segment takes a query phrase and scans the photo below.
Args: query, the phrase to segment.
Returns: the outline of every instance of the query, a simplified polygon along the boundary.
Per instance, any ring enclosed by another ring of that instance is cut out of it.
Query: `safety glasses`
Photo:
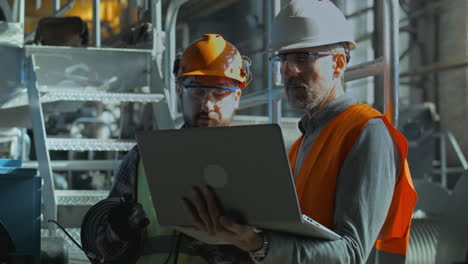
[[[332,54],[329,52],[286,52],[284,53],[280,53],[270,56],[270,61],[274,63],[280,63],[282,64],[286,62],[288,63],[288,65],[306,66],[311,64],[316,60],[321,57],[327,56]]]
[[[238,90],[238,88],[228,87],[215,86],[193,85],[186,85],[180,84],[180,87],[184,88],[184,92],[189,96],[196,100],[202,100],[209,96],[217,101],[219,101],[231,95]]]

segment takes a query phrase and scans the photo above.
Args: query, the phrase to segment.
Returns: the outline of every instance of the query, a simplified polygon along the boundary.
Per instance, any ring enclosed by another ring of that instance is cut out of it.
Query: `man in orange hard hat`
[[[407,141],[380,112],[367,105],[357,104],[354,99],[344,93],[344,72],[352,50],[356,48],[351,29],[342,12],[329,0],[293,0],[276,16],[272,26],[271,48],[274,53],[272,59],[279,66],[289,104],[303,111],[304,115],[299,124],[302,135],[291,147],[289,157],[302,212],[339,234],[343,238],[332,241],[301,237],[268,231],[262,232],[262,239],[249,228],[217,214],[217,210],[203,210],[204,206],[210,208],[216,207],[216,200],[210,190],[200,191],[191,203],[196,229],[209,233],[222,240],[227,241],[242,248],[256,248],[253,252],[255,262],[271,264],[340,263],[366,263],[393,264],[404,263],[408,246],[412,213],[417,199],[406,159]]]
[[[228,126],[234,114],[234,110],[238,107],[241,93],[241,89],[245,88],[249,80],[250,71],[247,70],[246,64],[251,64],[247,58],[240,55],[236,48],[226,41],[219,34],[205,34],[201,40],[194,43],[187,48],[181,56],[177,72],[174,72],[177,77],[178,91],[185,121],[187,126],[194,127],[199,127]],[[205,100],[210,97],[212,100]]]
[[[172,263],[176,261],[181,264],[189,264],[230,263],[234,264],[249,263],[250,259],[248,254],[232,246],[221,246],[207,245],[183,235],[167,227],[163,227],[158,224],[146,177],[137,147],[134,147],[125,157],[115,176],[109,197],[120,197],[124,196],[131,201],[127,209],[115,209],[110,212],[107,220],[100,224],[100,230],[95,242],[99,252],[93,252],[102,258],[120,263],[131,263],[138,259],[136,263],[155,264]],[[241,90],[245,88],[251,80],[250,68],[250,60],[246,57],[241,56],[238,50],[221,36],[217,34],[204,34],[202,38],[192,43],[174,63],[173,73],[177,84],[177,93],[179,97],[185,123],[182,128],[189,127],[205,127],[228,126],[233,117],[241,96]],[[137,234],[141,234],[141,228],[136,223],[145,218],[149,220],[145,242],[140,241]]]

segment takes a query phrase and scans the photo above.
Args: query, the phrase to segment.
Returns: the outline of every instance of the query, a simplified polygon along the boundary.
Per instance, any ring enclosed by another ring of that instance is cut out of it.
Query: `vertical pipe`
[[[176,46],[176,25],[177,17],[180,7],[189,0],[174,0],[176,1],[171,1],[167,10],[166,18],[165,31],[166,36],[165,39],[165,78],[164,78],[166,90],[166,96],[168,96],[168,101],[171,115],[174,118],[177,111],[177,100],[175,83],[173,82],[171,76],[172,70],[172,64],[175,58]]]
[[[165,33],[165,75],[164,79],[165,85],[165,95],[167,99],[167,102],[169,106],[169,111],[173,120],[175,117],[175,112],[173,112],[173,105],[172,107],[173,102],[171,96],[172,85],[171,72],[171,64],[172,60],[171,53],[172,45],[176,46],[171,42],[171,38],[172,22],[174,14],[175,5],[174,1],[170,1],[166,14]],[[174,28],[175,31],[175,25]]]
[[[159,0],[155,0],[157,1],[152,1],[151,12],[152,23],[153,31],[153,40],[152,53],[153,57],[156,57],[156,60],[158,64],[159,69],[161,65],[162,58],[157,58],[157,56],[162,52],[159,52],[163,49],[161,41],[162,23],[162,14],[161,1]]]
[[[59,11],[61,7],[61,1],[59,0],[53,0],[54,2],[53,1],[53,5],[54,13],[53,11],[54,15],[57,11]]]
[[[397,0],[386,0],[384,8],[385,13],[384,18],[387,24],[384,26],[385,30],[384,35],[384,59],[386,67],[384,80],[385,82],[384,87],[385,91],[384,112],[387,117],[396,128],[398,124],[399,113],[398,111],[399,103],[399,4]]]
[[[276,123],[279,124],[281,123],[282,115],[282,102],[281,98],[274,99],[273,104],[273,118],[272,123]],[[281,0],[272,0],[272,11],[270,11],[270,17],[269,21],[270,25],[272,24],[274,16],[275,16],[280,12],[281,4]],[[280,65],[276,64],[277,69],[273,68],[271,64],[270,65],[270,71],[271,71],[269,79],[271,84],[272,89],[276,86],[273,82],[273,74],[279,74],[279,66]],[[271,30],[271,25],[270,28]],[[279,78],[274,78],[277,79]]]
[[[102,47],[101,46],[101,33],[100,14],[100,0],[93,0],[93,28],[94,42],[94,46],[98,48]]]
[[[12,10],[12,21],[18,23],[19,21],[19,1],[21,0],[14,0]]]
[[[273,77],[274,85],[277,86],[281,86],[282,84],[279,64],[276,64],[276,67],[273,68]],[[274,0],[273,5],[273,13],[275,17],[280,11],[281,9],[281,0]]]
[[[268,109],[269,123],[275,123],[273,109],[274,108],[273,95],[272,70],[272,65],[268,59],[269,49],[269,40],[271,37],[271,23],[272,17],[271,19],[272,13],[272,0],[263,0],[263,23],[265,26],[265,32],[263,42],[263,48],[265,52],[263,64],[264,71],[263,78],[263,83],[267,84],[268,94]]]
[[[269,41],[271,37],[272,24],[274,16],[279,12],[281,4],[280,0],[264,0],[264,6],[263,10],[264,14],[265,35],[264,42],[265,57],[264,58],[265,62],[263,66],[267,68],[266,73],[264,78],[266,79],[264,83],[267,83],[268,91],[268,106],[269,122],[278,124],[281,122],[281,118],[282,106],[281,99],[274,98],[273,94],[275,88],[275,84],[273,81],[273,72],[277,73],[273,67],[272,63],[269,62]]]
[[[446,188],[447,186],[447,161],[446,142],[446,133],[444,132],[443,131],[440,135],[440,163],[441,181],[441,185]]]
[[[180,43],[183,48],[187,47],[190,43],[190,28],[188,24],[186,23],[182,23],[184,24],[180,24],[175,28],[178,29],[180,33],[181,39]]]
[[[19,5],[19,24],[20,22],[23,26],[24,25],[25,19],[25,0],[20,0]]]
[[[373,42],[372,44],[374,48],[374,58],[379,58],[384,56],[384,34],[385,30],[384,26],[385,22],[384,11],[384,2],[380,0],[374,0],[374,17]],[[374,77],[374,101],[373,105],[378,111],[384,112],[384,100],[385,96],[383,86],[384,88],[384,75],[382,74]]]
[[[30,145],[30,140],[28,135],[27,134],[27,129],[21,129],[21,141],[20,139],[21,145],[21,160],[26,161],[30,160],[29,159]]]
[[[399,63],[399,55],[400,35],[399,16],[400,8],[398,0],[389,0],[392,4],[390,9],[391,25],[392,46],[391,57],[391,71],[393,76],[391,85],[392,89],[392,97],[393,103],[392,107],[393,117],[393,124],[396,128],[398,126],[399,116],[399,70],[400,72]]]
[[[167,86],[163,85],[159,85],[164,83],[162,67],[162,59],[164,49],[162,39],[162,0],[153,0],[151,3],[151,8],[153,32],[153,43],[152,56],[156,63],[156,70],[151,70],[150,75],[150,86],[151,92],[164,93],[165,95],[165,101],[163,104],[162,102],[153,104],[154,122],[154,126],[158,129],[174,129],[174,124],[169,107],[169,95]],[[166,71],[171,69],[166,67]],[[169,20],[170,15],[166,16]]]
[[[178,9],[174,12],[173,21],[170,31],[169,32],[169,37],[168,39],[170,44],[168,48],[166,45],[166,49],[169,51],[166,63],[167,63],[168,67],[167,66],[169,90],[170,98],[169,96],[170,104],[170,110],[172,117],[175,117],[177,110],[177,102],[176,89],[175,82],[172,81],[172,64],[175,59],[176,51],[176,18],[178,14]]]
[[[282,100],[280,99],[274,99],[273,104],[273,119],[272,123],[281,124],[282,114]]]

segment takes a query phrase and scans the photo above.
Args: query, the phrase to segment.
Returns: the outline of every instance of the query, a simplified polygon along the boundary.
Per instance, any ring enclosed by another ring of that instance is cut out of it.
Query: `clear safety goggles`
[[[309,66],[319,58],[330,55],[332,54],[329,52],[283,52],[285,53],[280,53],[270,56],[270,61],[283,67],[286,62],[288,66],[307,67]]]
[[[273,74],[273,82],[278,86],[284,85],[284,81],[282,77],[281,73],[287,69],[284,67],[291,67],[296,68],[301,70],[305,70],[309,69],[318,58],[327,56],[332,54],[329,52],[282,52],[277,54],[271,55],[269,58],[272,64]]]
[[[228,87],[213,86],[193,85],[186,85],[180,84],[180,87],[182,87],[184,92],[189,96],[195,100],[205,100],[206,97],[211,98],[216,101],[220,101],[227,97],[231,95],[238,90],[238,88]]]

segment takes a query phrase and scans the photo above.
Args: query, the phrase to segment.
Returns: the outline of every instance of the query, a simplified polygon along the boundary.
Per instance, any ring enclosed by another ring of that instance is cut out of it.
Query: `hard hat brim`
[[[322,41],[323,42],[317,41],[306,41],[300,42],[278,47],[272,47],[272,51],[276,51],[279,52],[297,49],[308,48],[318,47],[327,45],[331,45],[344,42],[349,43],[349,50],[353,50],[357,48],[357,44],[353,41],[345,40],[341,41],[340,41],[333,43],[329,43]]]

